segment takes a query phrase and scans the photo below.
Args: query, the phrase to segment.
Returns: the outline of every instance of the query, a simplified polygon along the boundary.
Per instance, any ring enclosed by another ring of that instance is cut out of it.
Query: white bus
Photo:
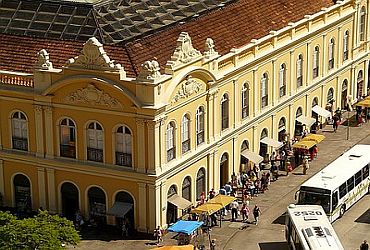
[[[369,176],[370,158],[370,145],[356,145],[349,150],[301,185],[299,191],[297,191],[296,196],[298,195],[298,200],[297,204],[314,204],[321,205],[326,213],[330,221],[332,222],[343,215],[352,205],[366,194],[370,192],[369,186],[370,180]]]
[[[332,226],[325,213],[322,207],[318,205],[298,205],[290,204],[287,209],[285,225],[285,236],[290,249],[295,250],[344,250],[344,249]]]

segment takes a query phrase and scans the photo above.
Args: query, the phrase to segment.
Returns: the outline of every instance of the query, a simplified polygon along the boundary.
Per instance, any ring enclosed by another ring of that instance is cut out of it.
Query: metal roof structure
[[[24,35],[49,38],[84,41],[93,36],[97,37],[103,44],[115,44],[130,41],[148,34],[152,33],[169,25],[182,22],[191,18],[195,18],[201,15],[235,1],[236,0],[123,0],[32,0],[0,0],[0,33]]]

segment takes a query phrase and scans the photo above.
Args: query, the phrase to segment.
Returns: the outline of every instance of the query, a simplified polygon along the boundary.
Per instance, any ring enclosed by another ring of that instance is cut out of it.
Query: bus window
[[[322,206],[326,214],[330,212],[330,195],[323,194],[317,193],[312,192],[300,191],[299,196],[299,202],[298,204],[320,205]]]
[[[332,200],[332,211],[334,211],[338,204],[338,191],[336,191],[333,193]]]
[[[353,176],[351,177],[347,180],[347,189],[349,193],[354,187],[354,177]]]
[[[359,171],[355,174],[355,186],[359,185],[362,181],[362,177],[361,170]]]
[[[362,170],[362,175],[363,179],[367,178],[369,175],[369,165],[365,166]]]
[[[339,188],[339,197],[340,199],[344,197],[347,193],[346,187],[346,183],[342,184]]]

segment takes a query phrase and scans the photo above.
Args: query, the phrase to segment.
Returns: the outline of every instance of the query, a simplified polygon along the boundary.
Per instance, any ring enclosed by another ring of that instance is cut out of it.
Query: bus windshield
[[[304,191],[300,191],[299,196],[298,204],[317,205],[321,205],[326,213],[330,213],[330,195],[326,194],[312,192]]]

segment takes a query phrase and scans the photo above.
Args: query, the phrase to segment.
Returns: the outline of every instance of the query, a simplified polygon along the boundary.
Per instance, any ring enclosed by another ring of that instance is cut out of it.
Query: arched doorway
[[[204,192],[205,194],[206,190],[206,183],[205,174],[205,170],[204,168],[200,168],[197,174],[196,185],[196,196],[198,201],[200,198],[201,193]]]
[[[220,188],[228,182],[228,174],[229,166],[228,154],[226,153],[224,153],[221,158],[220,161]]]
[[[129,235],[132,235],[132,233],[135,228],[135,221],[134,208],[135,210],[134,204],[134,200],[132,196],[127,192],[123,191],[121,191],[116,194],[115,198],[115,202],[119,202],[123,204],[122,209],[122,216],[116,216],[116,224],[122,226],[125,221],[128,222],[128,229]]]
[[[341,101],[341,109],[347,110],[347,101],[346,103],[348,92],[348,83],[347,79],[345,79],[342,84]]]
[[[77,210],[78,212],[79,208],[79,192],[76,186],[70,182],[66,182],[62,184],[61,189],[62,212],[65,217],[70,220],[74,220],[74,216]]]
[[[104,192],[101,188],[97,187],[91,187],[88,191],[89,212],[90,218],[94,219],[98,224],[106,224],[106,197]]]
[[[286,141],[286,121],[284,117],[282,117],[279,122],[278,127],[278,139],[281,143],[282,142]]]
[[[295,121],[295,134],[296,136],[300,136],[301,135],[303,131],[303,127],[304,125],[300,122],[296,120]],[[302,113],[302,109],[303,108],[299,107],[296,112],[296,119],[301,116],[302,116],[303,112]]]
[[[178,207],[173,204],[169,202],[167,202],[167,224],[169,225],[176,222],[177,220],[177,213]],[[172,185],[169,189],[167,195],[167,199],[168,199],[174,195],[177,194],[177,189],[175,185]]]
[[[31,212],[32,208],[31,195],[31,187],[29,179],[25,175],[21,174],[16,174],[18,175],[15,175],[13,180],[14,190],[14,198],[16,210],[19,212]]]
[[[240,160],[240,172],[249,171],[249,160],[241,154],[240,157],[241,157]],[[244,140],[241,146],[240,152],[244,152],[242,151],[247,150],[249,149],[249,144],[247,140]]]
[[[315,119],[316,120],[316,124],[315,122],[311,127],[310,131],[312,132],[316,132],[317,128],[317,125],[319,120],[319,116],[316,112],[312,111],[311,112],[311,117]],[[319,98],[315,97],[312,102],[312,107],[314,107],[318,105],[318,99]]]
[[[268,145],[264,143],[261,143],[260,141],[260,146],[259,155],[261,155],[264,159],[265,163],[267,159],[268,162],[268,157],[267,153],[268,149]],[[261,140],[266,137],[268,136],[268,132],[266,128],[264,128],[261,133],[260,140]]]
[[[357,81],[357,89],[356,98],[359,99],[360,99],[364,96],[363,91],[363,73],[361,69],[358,74]]]

